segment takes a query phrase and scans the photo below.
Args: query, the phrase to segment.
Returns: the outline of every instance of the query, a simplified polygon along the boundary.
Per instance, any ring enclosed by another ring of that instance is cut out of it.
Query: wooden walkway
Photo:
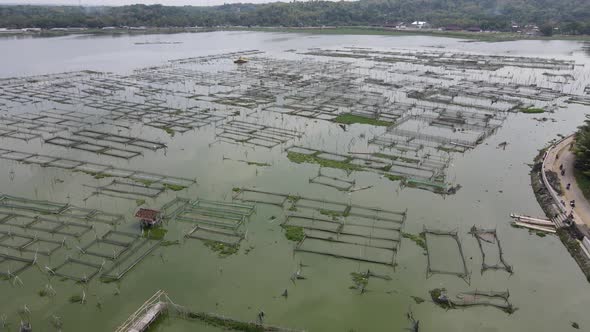
[[[166,296],[165,292],[159,290],[151,297],[119,327],[114,331],[119,332],[145,332],[149,327],[167,308],[167,302],[161,298]]]
[[[510,216],[515,220],[512,222],[514,225],[538,231],[542,231],[550,233],[556,233],[556,228],[563,227],[560,220],[551,220],[539,218],[523,215],[511,214]]]
[[[155,321],[163,311],[167,305],[163,302],[159,302],[154,305],[147,311],[134,323],[132,327],[127,330],[129,332],[141,332],[146,331],[153,321]]]

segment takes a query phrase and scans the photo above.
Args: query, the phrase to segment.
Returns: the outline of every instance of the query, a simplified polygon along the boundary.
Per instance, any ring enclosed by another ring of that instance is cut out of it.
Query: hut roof
[[[141,208],[136,212],[135,217],[136,217],[141,219],[155,221],[160,213],[160,211],[152,209],[142,208]]]

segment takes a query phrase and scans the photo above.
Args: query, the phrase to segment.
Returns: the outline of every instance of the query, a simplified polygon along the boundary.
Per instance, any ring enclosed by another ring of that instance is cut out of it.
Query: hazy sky
[[[136,4],[138,3],[145,4],[156,4],[180,6],[185,5],[205,6],[212,5],[218,5],[226,3],[252,3],[275,2],[278,0],[0,0],[0,4],[45,4],[68,5],[106,5],[110,6]]]

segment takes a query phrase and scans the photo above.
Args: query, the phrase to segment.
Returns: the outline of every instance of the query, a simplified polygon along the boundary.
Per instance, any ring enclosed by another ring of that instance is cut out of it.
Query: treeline
[[[575,156],[575,167],[578,171],[578,174],[587,180],[582,182],[587,184],[590,180],[590,116],[587,115],[583,125],[578,128],[578,131],[575,135],[575,143],[573,149]],[[580,181],[579,177],[578,179],[579,183]]]
[[[465,28],[470,27],[479,27],[485,30],[510,30],[513,22],[520,24],[536,24],[542,26],[559,27],[562,33],[579,34],[590,34],[590,1],[586,0],[367,0],[334,2],[313,0],[287,3],[251,4],[234,4],[210,7],[199,7],[191,6],[177,7],[157,5],[138,5],[115,7],[37,6],[0,6],[0,27],[11,28],[35,27],[39,28],[74,27],[100,28],[107,26],[137,26],[166,27],[201,26],[205,27],[229,25],[238,26],[281,26],[292,27],[329,25],[334,26],[354,26],[381,25],[399,22],[426,21],[437,27],[453,25]]]

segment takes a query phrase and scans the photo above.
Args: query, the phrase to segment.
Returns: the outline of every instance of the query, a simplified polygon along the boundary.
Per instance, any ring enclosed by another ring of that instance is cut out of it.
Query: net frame
[[[463,279],[466,283],[470,284],[470,274],[468,270],[462,247],[459,239],[457,231],[445,231],[441,230],[429,229],[424,225],[423,231],[427,256],[427,266],[426,275],[427,279],[435,274],[452,275],[458,276],[459,278]],[[433,249],[429,248],[428,235],[435,236],[446,237],[450,237],[456,242],[459,253],[461,259],[462,267],[462,271],[456,271],[432,269],[431,264],[432,258],[430,252]]]
[[[513,267],[507,263],[504,257],[504,253],[499,239],[497,235],[497,231],[494,229],[488,229],[478,228],[474,225],[471,229],[469,233],[474,236],[478,243],[479,248],[482,256],[482,261],[481,274],[488,270],[504,270],[510,274],[514,274]],[[483,245],[482,241],[490,242],[482,238],[482,235],[490,235],[494,238],[494,242],[498,251],[499,263],[495,264],[490,264],[486,263],[486,254]]]

